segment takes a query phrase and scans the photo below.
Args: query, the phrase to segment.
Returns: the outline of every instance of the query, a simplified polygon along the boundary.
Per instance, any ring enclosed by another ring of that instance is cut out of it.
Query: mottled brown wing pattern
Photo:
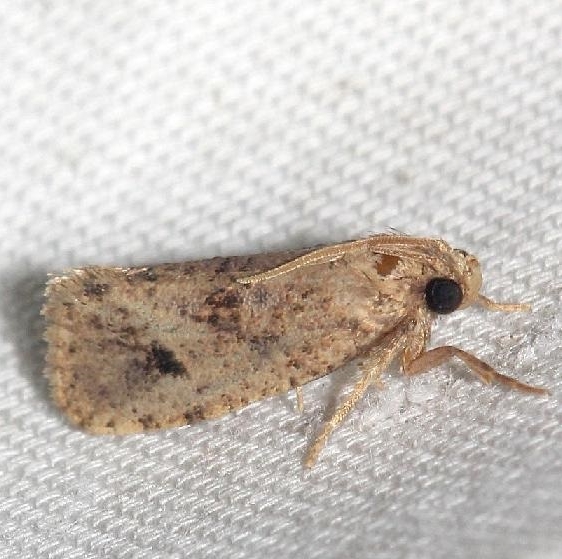
[[[127,433],[180,425],[219,416],[257,400],[300,386],[333,370],[371,347],[376,340],[404,314],[405,300],[393,297],[378,285],[398,263],[397,258],[363,255],[355,261],[353,257],[298,270],[285,277],[253,285],[238,285],[236,278],[274,267],[306,252],[302,251],[243,257],[218,258],[202,261],[131,269],[88,267],[50,281],[44,313],[47,319],[48,373],[54,399],[73,422],[94,433]]]

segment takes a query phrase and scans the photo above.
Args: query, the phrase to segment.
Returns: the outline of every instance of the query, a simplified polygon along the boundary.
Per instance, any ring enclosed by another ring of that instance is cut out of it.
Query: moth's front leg
[[[527,392],[539,394],[547,394],[549,390],[539,387],[532,386],[500,373],[483,361],[471,354],[454,346],[442,346],[437,348],[422,352],[418,355],[409,359],[406,353],[403,362],[403,369],[405,374],[410,375],[420,374],[440,365],[454,357],[461,359],[469,368],[471,372],[481,379],[484,383],[488,384],[493,381],[501,383],[512,388]]]
[[[408,336],[406,322],[401,322],[384,336],[371,351],[361,366],[362,376],[347,399],[340,404],[330,419],[325,422],[321,431],[307,453],[304,464],[306,468],[311,468],[315,463],[328,438],[334,430],[352,410],[371,384],[375,383],[399,352],[403,350]]]

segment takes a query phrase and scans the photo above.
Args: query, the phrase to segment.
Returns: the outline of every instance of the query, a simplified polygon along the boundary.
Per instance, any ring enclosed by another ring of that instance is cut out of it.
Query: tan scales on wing
[[[44,313],[49,324],[46,336],[49,343],[48,368],[54,399],[72,421],[95,433],[126,433],[189,423],[200,419],[220,416],[254,401],[306,383],[325,374],[362,353],[399,320],[418,294],[392,290],[391,273],[399,268],[397,259],[373,254],[317,265],[281,278],[250,286],[238,284],[233,280],[290,260],[300,253],[286,252],[248,257],[216,258],[207,261],[129,269],[93,267],[77,270],[51,281]]]

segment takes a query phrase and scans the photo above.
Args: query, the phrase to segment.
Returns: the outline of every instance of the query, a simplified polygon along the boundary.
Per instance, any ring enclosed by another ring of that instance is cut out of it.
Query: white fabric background
[[[0,10],[0,364],[0,557],[196,557],[424,558],[463,557],[555,559],[562,556],[561,298],[562,206],[562,6],[558,0],[392,1],[228,1],[38,1],[4,2]],[[309,246],[389,229],[438,236],[481,257],[487,294],[501,300],[532,301],[533,314],[502,315],[473,309],[439,320],[431,344],[454,343],[493,363],[498,369],[553,390],[549,399],[483,386],[456,363],[412,381],[390,371],[384,391],[373,390],[335,435],[314,471],[302,472],[302,458],[326,410],[353,376],[353,368],[306,387],[304,415],[294,412],[294,395],[268,400],[218,421],[145,436],[94,438],[71,428],[51,404],[42,371],[44,350],[39,312],[46,273],[93,263],[129,265]]]

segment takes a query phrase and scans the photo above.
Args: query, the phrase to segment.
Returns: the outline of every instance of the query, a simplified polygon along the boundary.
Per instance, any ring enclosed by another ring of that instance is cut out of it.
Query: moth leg
[[[304,462],[305,468],[311,468],[315,463],[328,438],[354,407],[370,385],[376,381],[391,362],[405,341],[404,328],[400,325],[384,337],[374,350],[362,367],[363,373],[362,378],[358,381],[349,397],[339,405],[330,419],[324,423],[322,430],[309,449]]]
[[[304,402],[303,391],[301,386],[296,386],[295,388],[297,405],[297,409],[299,413],[303,413],[304,409]]]
[[[316,463],[317,459],[327,440],[333,431],[345,417],[355,406],[357,402],[362,396],[371,383],[373,375],[373,370],[369,369],[363,375],[361,379],[355,386],[351,395],[336,410],[332,417],[324,423],[322,430],[308,451],[304,464],[306,468],[310,468]]]
[[[538,387],[532,386],[500,373],[495,370],[488,364],[471,354],[454,346],[443,346],[422,353],[412,360],[403,364],[403,369],[406,375],[413,375],[420,374],[440,365],[454,357],[461,359],[469,368],[472,373],[479,377],[482,382],[488,384],[493,381],[498,382],[512,388],[531,393],[542,394],[547,394],[548,390]]]

